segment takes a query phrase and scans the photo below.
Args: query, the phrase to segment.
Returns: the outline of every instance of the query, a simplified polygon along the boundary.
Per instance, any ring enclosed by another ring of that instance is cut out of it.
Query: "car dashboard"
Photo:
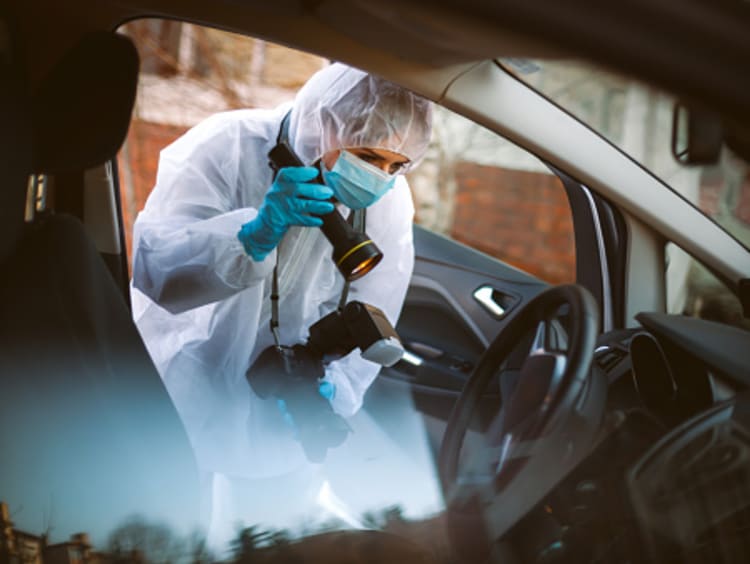
[[[596,437],[586,456],[533,508],[492,546],[493,561],[580,562],[746,562],[750,554],[750,394],[746,392],[750,378],[750,332],[709,321],[674,315],[644,313],[639,315],[640,328],[612,332],[601,336],[591,369],[604,374],[609,383],[605,411]],[[492,523],[485,520],[486,529],[492,539]]]

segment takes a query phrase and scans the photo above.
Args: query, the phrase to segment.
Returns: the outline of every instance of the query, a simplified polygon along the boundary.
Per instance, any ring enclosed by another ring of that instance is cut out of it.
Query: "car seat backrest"
[[[31,116],[25,87],[26,83],[21,70],[21,62],[22,56],[11,34],[13,29],[8,16],[0,12],[0,216],[0,264],[11,253],[23,231],[26,187],[26,180],[31,170]]]
[[[135,513],[182,528],[195,526],[199,519],[199,479],[192,451],[179,417],[133,323],[126,302],[78,218],[52,212],[23,227],[2,260],[0,292],[0,496],[11,507],[24,509],[13,519],[20,528],[39,531],[39,516],[54,510],[56,534],[64,537],[85,530],[99,539]],[[0,154],[3,170],[13,174],[0,179],[4,193],[21,193],[7,199],[15,208],[13,217],[23,222],[26,179],[30,172],[51,174],[93,166],[113,157],[126,134],[137,80],[137,57],[130,40],[111,33],[86,35],[51,71],[34,94],[25,93],[21,76],[12,95],[2,89],[2,113],[15,119],[12,129],[0,128],[3,146],[13,150]]]

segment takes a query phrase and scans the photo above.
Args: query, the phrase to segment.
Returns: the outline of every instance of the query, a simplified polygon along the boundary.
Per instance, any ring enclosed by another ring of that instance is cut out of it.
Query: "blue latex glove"
[[[333,195],[333,191],[325,185],[311,182],[318,176],[319,172],[315,167],[288,167],[280,170],[269,191],[266,195],[255,219],[243,225],[237,235],[248,255],[257,261],[262,261],[279,243],[290,226],[294,225],[318,227],[323,224],[319,216],[332,212],[335,206],[328,201]]]
[[[321,396],[327,400],[331,401],[335,395],[335,386],[333,383],[326,381],[321,381],[318,386],[318,391]]]
[[[312,462],[319,463],[325,459],[328,450],[339,446],[346,438],[351,431],[347,423],[339,416],[334,413],[328,403],[335,393],[335,386],[328,382],[321,382],[316,386],[318,395],[324,398],[322,404],[320,399],[316,402],[313,396],[306,395],[310,392],[315,393],[307,386],[298,389],[296,394],[291,392],[288,398],[277,397],[276,404],[285,422],[291,429],[295,440],[300,442],[306,457]]]
[[[295,437],[296,439],[298,435],[298,429],[294,420],[288,409],[286,401],[284,399],[278,398],[276,401],[277,407],[281,413],[285,423],[292,429]]]
[[[287,402],[283,399],[277,397],[277,406],[283,416],[285,423],[291,427],[294,431],[295,437],[299,433],[293,417],[288,409]],[[318,385],[318,393],[325,399],[331,401],[335,394],[335,385],[326,381],[321,381]]]

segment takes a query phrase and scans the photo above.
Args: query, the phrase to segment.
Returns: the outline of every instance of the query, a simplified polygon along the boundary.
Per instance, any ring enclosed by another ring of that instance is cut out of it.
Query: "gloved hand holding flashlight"
[[[237,235],[248,255],[257,261],[262,261],[279,243],[291,225],[306,226],[321,226],[323,222],[319,216],[332,212],[335,206],[329,200],[333,195],[333,191],[325,185],[313,182],[320,172],[314,167],[288,167],[280,170],[268,193],[267,193],[255,219],[244,224]]]

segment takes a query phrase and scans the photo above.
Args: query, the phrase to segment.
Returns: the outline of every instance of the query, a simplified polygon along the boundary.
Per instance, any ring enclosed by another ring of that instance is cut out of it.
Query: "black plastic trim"
[[[605,199],[593,192],[592,193],[599,216],[600,224],[609,272],[613,328],[617,329],[625,327],[625,307],[626,269],[626,251],[628,244],[628,233],[624,218],[618,209]]]
[[[743,310],[743,314],[745,318],[750,318],[750,279],[744,278],[739,281],[738,286],[738,296],[742,305]]]
[[[126,304],[130,304],[127,280],[127,273],[122,271],[122,254],[100,252],[100,256],[105,264],[112,277],[119,291],[123,292],[123,281],[125,281],[125,290]]]
[[[635,317],[643,326],[659,338],[663,339],[677,347],[688,357],[698,360],[700,364],[705,364],[743,386],[750,386],[750,374],[747,369],[750,364],[750,332],[731,326],[707,320],[670,314],[643,312]]]
[[[554,174],[559,177],[564,187],[570,206],[573,220],[576,256],[576,282],[590,291],[599,306],[600,315],[599,324],[603,326],[603,309],[604,300],[602,284],[602,265],[599,253],[598,240],[593,213],[588,198],[584,192],[580,183],[565,173],[547,163],[547,165]]]
[[[83,212],[84,208],[84,170],[74,170],[72,171],[61,172],[54,175],[54,208],[56,213],[65,213],[73,216],[84,222]]]
[[[127,246],[125,234],[125,227],[123,218],[119,174],[119,170],[117,158],[115,157],[110,160],[116,212],[117,226],[120,246],[119,263],[119,269],[110,268],[110,270],[116,278],[117,285],[123,294],[126,303],[129,309],[132,309],[129,288],[129,280],[128,259]]]
[[[446,265],[472,271],[483,274],[491,273],[492,277],[499,278],[508,283],[547,287],[548,283],[502,261],[446,236],[434,232],[422,226],[415,224],[413,228],[414,245],[417,258],[422,261]]]

